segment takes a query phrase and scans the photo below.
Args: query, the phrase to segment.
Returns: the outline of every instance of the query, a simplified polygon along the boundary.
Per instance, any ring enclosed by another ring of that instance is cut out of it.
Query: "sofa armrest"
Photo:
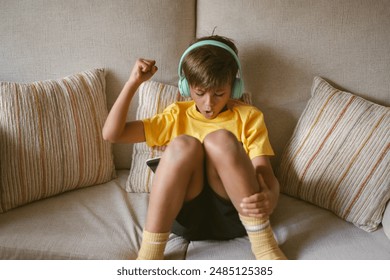
[[[390,202],[388,202],[388,203],[385,210],[382,221],[382,226],[383,224],[384,231],[387,237],[390,239]]]

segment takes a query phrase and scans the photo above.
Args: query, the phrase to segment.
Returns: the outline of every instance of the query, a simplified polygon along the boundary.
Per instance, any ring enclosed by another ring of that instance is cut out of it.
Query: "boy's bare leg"
[[[151,190],[147,217],[141,248],[139,252],[138,259],[162,259],[165,247],[173,222],[180,210],[184,202],[191,200],[200,194],[203,187],[204,173],[204,152],[202,144],[195,138],[183,135],[174,139],[169,145],[164,153],[157,169]]]
[[[215,192],[222,197],[231,201],[239,213],[243,214],[239,205],[242,199],[260,191],[254,168],[242,145],[233,134],[226,130],[219,130],[208,135],[204,141],[204,145],[206,157],[207,175],[209,183]]]
[[[225,130],[219,130],[208,135],[204,141],[207,171],[207,177],[210,185],[217,194],[226,199],[230,199],[239,213],[240,218],[243,224],[246,229],[252,246],[252,250],[257,259],[287,259],[279,248],[274,236],[268,218],[255,218],[246,216],[242,211],[239,205],[243,198],[260,191],[260,188],[254,168],[242,145],[233,134]]]

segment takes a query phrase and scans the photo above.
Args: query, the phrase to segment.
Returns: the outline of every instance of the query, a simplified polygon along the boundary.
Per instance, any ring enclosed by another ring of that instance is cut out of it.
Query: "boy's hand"
[[[155,65],[156,62],[153,60],[139,58],[136,62],[133,68],[129,78],[129,82],[140,84],[148,80],[156,73],[158,69]]]
[[[258,181],[261,188],[261,191],[243,199],[240,205],[243,212],[249,216],[254,217],[262,217],[260,218],[268,217],[271,215],[277,203],[277,200],[266,184],[261,174],[258,174]]]

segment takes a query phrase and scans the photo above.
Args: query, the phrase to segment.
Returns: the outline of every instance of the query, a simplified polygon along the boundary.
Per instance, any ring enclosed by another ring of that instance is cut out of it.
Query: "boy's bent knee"
[[[186,150],[198,150],[202,148],[202,144],[201,143],[197,138],[187,135],[180,135],[173,139],[168,146],[168,148],[170,147],[181,150],[181,151]]]
[[[177,158],[185,157],[189,159],[189,160],[193,160],[195,158],[192,158],[200,155],[203,156],[203,147],[200,141],[197,139],[191,136],[185,135],[180,135],[172,140],[165,151],[164,154],[169,154],[174,157]]]
[[[237,139],[235,135],[229,131],[224,129],[221,129],[208,134],[204,140],[204,146],[207,152],[218,152],[218,151],[222,153],[237,152],[241,149],[242,149],[242,145]]]
[[[210,133],[206,136],[204,141],[207,142],[211,141],[214,142],[225,142],[227,141],[238,142],[237,138],[236,137],[233,133],[228,130],[224,129],[220,129]]]

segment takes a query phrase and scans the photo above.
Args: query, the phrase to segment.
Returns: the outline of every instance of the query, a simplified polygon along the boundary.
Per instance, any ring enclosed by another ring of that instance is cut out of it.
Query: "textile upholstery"
[[[383,106],[390,106],[390,52],[390,4],[389,0],[315,0],[284,1],[264,0],[163,0],[64,1],[60,0],[25,0],[21,1],[1,1],[0,16],[0,81],[23,83],[59,78],[88,69],[101,68],[106,69],[106,89],[108,109],[112,106],[128,77],[136,59],[140,57],[155,59],[159,70],[153,78],[157,82],[177,86],[177,67],[181,54],[196,37],[214,34],[223,35],[234,39],[239,51],[246,91],[252,93],[253,102],[264,114],[271,143],[277,156],[271,159],[275,171],[279,167],[282,153],[310,97],[310,90],[314,76],[320,76],[334,83],[336,88],[350,92]],[[103,184],[71,191],[13,209],[0,215],[0,259],[124,259],[135,258],[146,213],[148,193],[130,193],[123,191],[129,175],[133,146],[126,144],[113,144],[114,160],[118,174],[123,182],[118,185],[116,180]],[[282,249],[289,259],[363,259],[390,260],[390,242],[385,232],[389,233],[389,205],[379,228],[373,232],[367,232],[340,218],[330,211],[299,199],[281,193],[277,208],[271,217],[271,223]],[[167,259],[251,259],[250,244],[244,239],[221,242],[198,242],[183,243],[174,238],[168,242]],[[128,120],[135,119],[139,99],[134,98],[128,114]]]
[[[312,97],[302,115],[282,157],[279,175],[282,192],[312,203],[332,211],[342,218],[367,231],[376,230],[381,221],[386,204],[390,197],[390,108],[373,103],[350,93],[336,89],[320,77],[316,77],[313,82]]]
[[[114,178],[115,170],[112,155],[111,144],[103,140],[101,132],[107,113],[104,71],[97,69],[68,76],[62,79],[42,81],[26,84],[7,82],[0,83],[0,155],[0,212],[40,199],[78,188],[104,183]]]
[[[125,1],[121,0],[109,1],[102,0],[90,1],[75,1],[68,3],[61,0],[26,0],[24,1],[1,1],[0,15],[0,81],[29,82],[54,79],[93,68],[104,68],[106,72],[106,86],[108,109],[112,106],[128,77],[137,58],[142,57],[156,60],[159,70],[155,77],[158,81],[173,84],[177,83],[177,66],[182,52],[194,38],[195,30],[195,0],[178,1],[174,0],[154,1]],[[114,144],[113,149],[116,169],[129,169],[131,163],[132,145]],[[137,105],[135,101],[128,115],[129,120],[134,118]]]
[[[390,71],[390,59],[388,46],[390,41],[390,5],[388,0],[378,0],[373,4],[363,0],[340,1],[336,0],[299,1],[249,0],[197,0],[197,36],[209,35],[214,32],[234,39],[239,51],[246,91],[251,92],[254,104],[260,108],[264,114],[272,145],[277,156],[271,160],[275,169],[279,165],[282,152],[309,98],[313,77],[318,75],[332,81],[347,91],[353,92],[366,99],[390,107],[390,80],[387,75]]]

